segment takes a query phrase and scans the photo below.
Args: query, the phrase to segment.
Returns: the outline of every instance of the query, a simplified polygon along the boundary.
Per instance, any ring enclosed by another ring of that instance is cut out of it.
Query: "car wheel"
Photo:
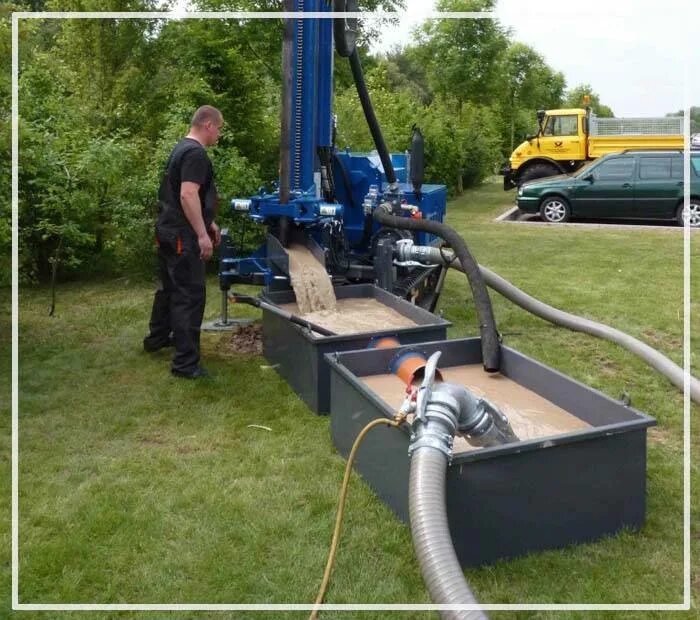
[[[554,196],[543,199],[540,208],[540,214],[543,221],[551,223],[560,223],[568,221],[570,218],[571,213],[569,205],[566,200],[558,196]]]
[[[553,165],[549,164],[540,163],[538,164],[534,164],[529,167],[519,176],[518,183],[520,185],[524,183],[535,179],[558,175],[562,172]]]
[[[690,227],[696,228],[700,226],[700,200],[693,198],[690,201],[687,217],[684,213],[684,205],[682,204],[678,207],[677,214],[677,221],[680,226],[684,226],[686,218],[689,220]]]

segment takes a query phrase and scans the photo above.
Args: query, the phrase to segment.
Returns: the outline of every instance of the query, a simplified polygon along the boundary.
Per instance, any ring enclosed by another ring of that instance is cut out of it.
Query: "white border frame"
[[[315,609],[351,611],[385,610],[390,611],[413,610],[421,611],[438,610],[595,611],[682,611],[691,609],[690,572],[690,276],[690,225],[686,222],[683,232],[684,275],[683,286],[684,310],[684,342],[683,365],[684,369],[683,434],[684,468],[683,554],[684,560],[683,603],[677,604],[487,604],[443,605],[437,604],[250,604],[40,604],[19,602],[19,536],[18,475],[19,448],[18,439],[18,139],[18,27],[20,19],[82,19],[109,18],[134,19],[234,19],[327,18],[338,17],[371,19],[400,18],[406,14],[397,12],[355,13],[237,12],[12,12],[12,32],[12,315],[12,523],[12,610],[23,611],[164,611],[311,610]],[[494,12],[432,12],[426,14],[424,19],[464,19],[495,18]],[[689,136],[690,125],[689,50],[684,54],[684,133]],[[684,151],[684,202],[687,209],[690,198],[690,150],[687,142]],[[689,49],[690,27],[686,24],[686,44]]]

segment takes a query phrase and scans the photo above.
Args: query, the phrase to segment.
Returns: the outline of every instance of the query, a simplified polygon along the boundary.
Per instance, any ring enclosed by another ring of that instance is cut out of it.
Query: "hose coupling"
[[[415,417],[412,426],[412,433],[409,448],[409,457],[420,447],[431,447],[444,453],[451,460],[454,435],[458,432],[465,437],[473,446],[486,447],[519,441],[504,413],[486,398],[477,396],[463,386],[449,383],[435,383],[438,361],[442,353],[438,351],[429,358],[425,368],[423,381],[416,395]]]
[[[417,392],[416,397],[415,417],[412,424],[412,432],[408,451],[409,457],[419,448],[430,447],[444,453],[451,461],[453,438],[458,424],[459,403],[449,394],[442,389],[446,384],[441,383],[434,385],[437,372],[437,364],[442,352],[438,351],[432,354],[426,364],[422,383]]]
[[[398,261],[407,262],[414,261],[421,265],[430,264],[441,264],[445,262],[443,257],[439,248],[431,246],[416,245],[412,239],[401,239],[396,241],[396,253]]]
[[[471,400],[467,414],[458,421],[458,432],[465,435],[470,444],[481,447],[487,447],[520,441],[513,430],[506,415],[495,405],[483,397],[476,397],[470,392],[466,390]]]

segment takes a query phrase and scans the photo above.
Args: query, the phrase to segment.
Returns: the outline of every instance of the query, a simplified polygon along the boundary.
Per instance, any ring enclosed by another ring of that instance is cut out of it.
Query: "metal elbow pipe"
[[[457,424],[457,431],[465,436],[470,444],[481,447],[489,447],[519,441],[506,416],[493,404],[485,398],[477,396],[463,386],[447,383],[438,384],[432,394],[433,403],[440,402],[442,394],[456,402],[459,408],[459,414]]]

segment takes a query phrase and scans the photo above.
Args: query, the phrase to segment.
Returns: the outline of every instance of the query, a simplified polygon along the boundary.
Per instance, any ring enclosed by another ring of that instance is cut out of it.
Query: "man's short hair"
[[[216,108],[209,105],[203,105],[196,110],[192,118],[191,126],[204,126],[207,122],[218,123],[223,121],[223,114]]]

